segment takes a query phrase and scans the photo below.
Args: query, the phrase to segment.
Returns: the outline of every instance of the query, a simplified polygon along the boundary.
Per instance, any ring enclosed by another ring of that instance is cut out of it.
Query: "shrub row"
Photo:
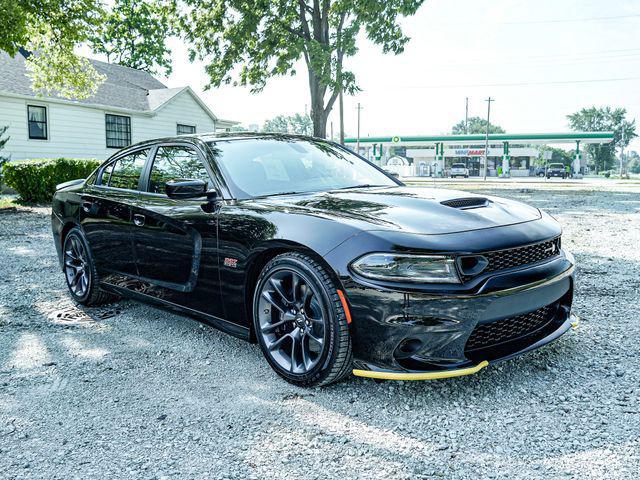
[[[55,191],[56,185],[71,180],[85,178],[100,165],[100,161],[93,159],[80,159],[58,158],[56,159],[47,159],[12,161],[5,163],[2,168],[4,182],[10,187],[16,190],[23,201],[40,203],[50,202]]]

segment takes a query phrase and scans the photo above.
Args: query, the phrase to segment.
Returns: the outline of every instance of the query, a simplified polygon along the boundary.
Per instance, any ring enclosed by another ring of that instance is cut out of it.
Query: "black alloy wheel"
[[[64,269],[68,287],[74,296],[80,298],[85,297],[88,291],[91,278],[91,274],[88,263],[88,254],[86,248],[76,235],[68,235],[63,254],[64,258]]]
[[[65,274],[65,279],[69,290],[74,300],[81,304],[89,306],[97,305],[105,303],[114,299],[114,296],[101,290],[98,286],[98,276],[88,244],[81,229],[75,226],[66,236],[64,240],[62,253],[63,261],[63,270]]]
[[[311,258],[300,254],[293,253],[277,256],[266,265],[258,281],[254,296],[254,329],[265,358],[275,371],[290,382],[302,386],[325,385],[339,380],[349,373],[351,366],[351,341],[346,320],[346,315],[334,284],[321,265]]]

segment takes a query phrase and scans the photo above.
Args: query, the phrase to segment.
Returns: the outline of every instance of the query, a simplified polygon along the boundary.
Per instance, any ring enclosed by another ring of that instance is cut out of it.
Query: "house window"
[[[28,113],[28,127],[29,139],[47,139],[47,112],[46,107],[41,106],[27,105]]]
[[[120,148],[125,147],[131,144],[131,118],[127,116],[114,115],[110,114],[106,114],[106,144],[107,148]]]
[[[177,124],[177,133],[178,135],[187,134],[195,134],[196,132],[196,126],[190,125],[181,124]]]

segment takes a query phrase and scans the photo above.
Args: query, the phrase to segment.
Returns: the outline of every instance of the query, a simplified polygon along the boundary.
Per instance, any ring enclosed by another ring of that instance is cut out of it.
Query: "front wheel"
[[[90,250],[84,234],[80,228],[76,227],[71,229],[65,238],[62,251],[63,259],[63,269],[67,286],[74,300],[79,303],[84,305],[91,306],[102,304],[112,300],[116,297],[102,290],[98,285],[98,276]]]
[[[267,361],[274,370],[288,382],[303,387],[322,386],[342,380],[350,371],[352,362],[352,347],[346,315],[336,285],[323,266],[309,256],[296,253],[285,253],[274,258],[265,266],[258,280],[254,294],[253,307],[253,324],[258,342]]]

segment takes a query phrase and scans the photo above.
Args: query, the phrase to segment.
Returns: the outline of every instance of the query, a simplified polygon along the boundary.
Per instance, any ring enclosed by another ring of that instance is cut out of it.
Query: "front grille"
[[[471,197],[469,198],[462,198],[447,200],[441,202],[442,205],[460,209],[474,208],[485,207],[489,203],[488,199],[481,197]]]
[[[488,323],[478,324],[471,334],[465,346],[465,354],[487,348],[492,347],[530,335],[542,329],[553,320],[557,312],[558,304],[554,304],[546,306],[532,312]]]
[[[472,256],[483,257],[487,260],[487,266],[479,273],[487,273],[517,267],[534,263],[559,255],[561,246],[561,237],[556,238],[548,241],[526,246],[478,254]],[[476,275],[465,275],[463,270],[462,280],[467,281]]]

